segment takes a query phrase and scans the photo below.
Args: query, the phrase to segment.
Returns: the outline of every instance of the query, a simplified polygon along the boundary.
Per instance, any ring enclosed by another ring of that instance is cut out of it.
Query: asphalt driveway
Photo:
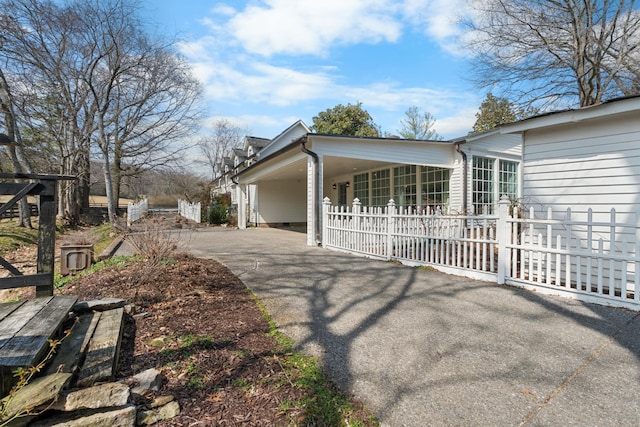
[[[281,331],[294,339],[300,350],[318,356],[336,383],[365,403],[386,426],[516,426],[636,426],[640,425],[640,313],[568,300],[381,261],[377,261],[306,246],[305,234],[273,229],[230,230],[224,229],[199,229],[182,235],[193,255],[219,260],[233,271],[261,299]]]

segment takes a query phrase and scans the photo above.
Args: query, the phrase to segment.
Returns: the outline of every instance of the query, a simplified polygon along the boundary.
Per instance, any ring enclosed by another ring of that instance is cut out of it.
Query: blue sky
[[[203,82],[208,112],[203,124],[204,135],[216,119],[225,118],[248,130],[251,135],[272,138],[300,118],[310,126],[314,115],[336,105],[361,102],[384,132],[396,133],[407,109],[414,105],[435,116],[435,130],[447,139],[462,136],[470,130],[485,93],[475,89],[465,78],[469,71],[469,61],[457,39],[460,33],[456,25],[459,10],[464,10],[464,0],[264,0],[219,2],[200,0],[146,0],[143,4],[146,20],[157,25],[157,30],[169,36],[176,34],[180,40],[179,49],[192,65],[196,77]]]

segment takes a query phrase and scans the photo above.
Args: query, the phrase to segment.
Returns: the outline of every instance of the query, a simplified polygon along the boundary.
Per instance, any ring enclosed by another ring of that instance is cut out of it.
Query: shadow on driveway
[[[383,425],[395,426],[452,425],[587,425],[638,426],[640,413],[640,321],[636,312],[577,302],[391,263],[367,259],[306,246],[304,234],[272,229],[231,230],[202,228],[188,236],[190,251],[196,256],[216,259],[229,267],[261,299],[281,331],[294,339],[300,350],[318,357],[331,377],[344,390],[352,393],[378,415]]]

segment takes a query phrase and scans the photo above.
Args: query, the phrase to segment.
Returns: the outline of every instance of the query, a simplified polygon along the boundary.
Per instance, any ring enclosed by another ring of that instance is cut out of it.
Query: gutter
[[[463,212],[466,216],[467,212],[468,206],[468,162],[466,153],[460,149],[462,144],[466,143],[466,139],[453,142],[456,147],[456,151],[461,155],[463,164],[463,184],[462,188],[463,198]]]
[[[315,175],[314,177],[316,185],[313,192],[312,197],[314,205],[314,223],[315,241],[318,246],[322,243],[320,228],[320,221],[321,219],[320,214],[322,207],[318,198],[322,191],[321,189],[322,183],[320,179],[319,160],[319,156],[314,152],[307,149],[305,145],[308,141],[308,135],[305,135],[299,139],[301,151],[306,154],[312,157],[314,165],[314,171]]]

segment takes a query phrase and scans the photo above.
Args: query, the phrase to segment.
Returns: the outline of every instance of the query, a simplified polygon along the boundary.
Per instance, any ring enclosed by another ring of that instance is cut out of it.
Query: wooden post
[[[38,238],[37,265],[37,273],[43,273],[48,275],[45,285],[36,286],[36,297],[53,296],[53,290],[54,257],[55,249],[56,215],[56,181],[53,179],[42,179],[39,185],[44,187],[39,195],[40,211]]]

